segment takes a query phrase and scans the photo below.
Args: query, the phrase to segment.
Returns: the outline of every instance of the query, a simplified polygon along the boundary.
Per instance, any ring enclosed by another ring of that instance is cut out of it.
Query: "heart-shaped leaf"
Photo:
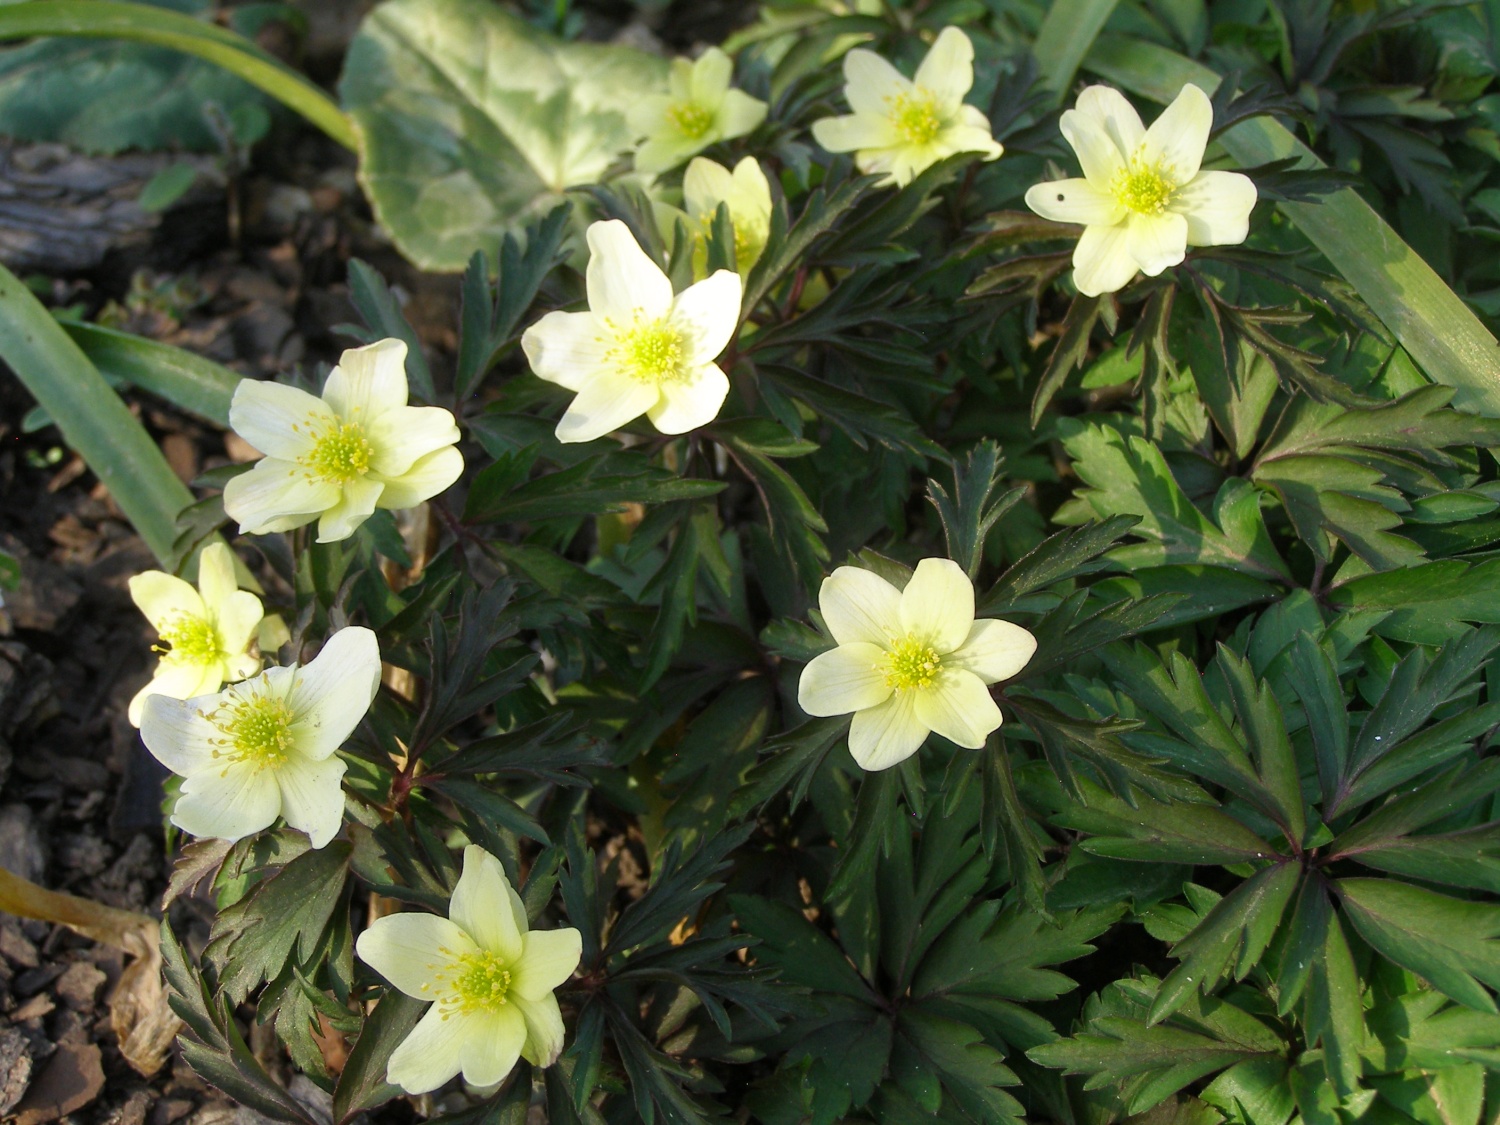
[[[481,0],[390,0],[370,14],[350,47],[339,93],[361,137],[360,178],[378,218],[407,257],[427,270],[459,271],[477,249],[496,259],[502,237],[553,207],[565,189],[595,182],[632,140],[623,112],[640,94],[665,88],[666,61],[626,47],[561,41]]]

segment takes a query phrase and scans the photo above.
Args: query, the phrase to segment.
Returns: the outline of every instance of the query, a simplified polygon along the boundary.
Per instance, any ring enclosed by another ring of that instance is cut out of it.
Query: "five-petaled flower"
[[[697,60],[674,59],[669,76],[669,94],[643,97],[627,110],[627,123],[636,134],[645,138],[633,154],[636,171],[655,174],[671,168],[712,144],[744,135],[755,129],[765,119],[768,104],[730,86],[734,63],[719,47],[706,50]]]
[[[1037,641],[1025,628],[997,619],[975,620],[974,589],[964,571],[951,560],[931,558],[921,561],[903,591],[869,570],[847,566],[836,569],[822,584],[818,606],[837,647],[816,657],[804,668],[799,685],[799,705],[812,716],[830,716],[853,712],[848,745],[857,763],[866,770],[883,770],[916,753],[931,730],[965,748],[978,749],[1003,719],[986,685],[1017,675],[1034,653]]]
[[[742,284],[737,273],[723,269],[674,296],[667,274],[643,251],[623,221],[593,223],[586,232],[591,256],[586,273],[588,312],[551,312],[524,332],[521,345],[535,374],[577,393],[555,430],[559,442],[586,442],[606,435],[645,413],[660,432],[679,435],[714,420],[729,390],[728,378],[713,361],[730,341],[738,324]]]
[[[286,531],[317,520],[320,543],[348,538],[376,509],[411,508],[450,487],[463,471],[462,455],[454,447],[460,436],[453,414],[439,407],[408,407],[408,383],[405,371],[406,346],[401,340],[389,339],[346,351],[328,377],[321,398],[287,385],[245,379],[237,386],[230,408],[230,427],[266,455],[251,471],[231,479],[224,492],[225,510],[247,535]]]
[[[709,158],[696,157],[689,163],[683,180],[684,216],[674,208],[661,204],[658,213],[664,233],[670,237],[674,234],[676,219],[685,217],[694,241],[693,260],[695,277],[706,273],[707,243],[720,203],[726,205],[732,229],[737,273],[745,278],[762,253],[769,236],[772,200],[769,182],[755,157],[746,156],[731,171]]]
[[[149,751],[170,770],[184,778],[171,822],[192,835],[235,841],[264,829],[281,816],[293,828],[307,833],[314,848],[324,847],[340,829],[344,808],[341,780],[347,765],[335,754],[365,715],[380,684],[381,662],[374,632],[360,626],[334,632],[316,658],[303,667],[275,667],[218,693],[181,701],[158,695],[148,696],[143,709],[141,735]]]
[[[1061,115],[1061,130],[1079,158],[1084,176],[1032,186],[1024,198],[1031,209],[1046,218],[1086,226],[1073,254],[1074,282],[1080,293],[1092,297],[1119,290],[1140,271],[1152,277],[1184,260],[1187,246],[1233,245],[1244,241],[1257,192],[1252,180],[1237,172],[1201,169],[1214,115],[1208,96],[1196,86],[1188,85],[1147,130],[1134,109],[1118,91],[1104,86],[1089,87],[1080,94],[1075,108]]]
[[[973,83],[973,47],[967,36],[954,26],[943,29],[911,80],[904,77],[886,60],[867,49],[853,49],[844,56],[845,96],[853,114],[819,120],[812,125],[813,136],[828,152],[855,152],[856,167],[868,174],[884,173],[883,185],[903,186],[925,169],[945,158],[963,152],[976,152],[989,161],[1002,155],[1002,146],[993,139],[989,121],[981,109],[963,103]]]
[[[249,648],[263,617],[263,606],[256,594],[238,589],[231,550],[223,543],[214,543],[205,548],[200,555],[198,589],[180,578],[162,571],[146,571],[128,580],[132,599],[158,633],[164,647],[152,680],[135,695],[128,707],[129,722],[139,727],[145,700],[149,695],[162,695],[181,700],[217,691],[225,683],[254,675],[261,667],[261,658]]]
[[[537,1066],[551,1066],[562,1050],[564,1029],[554,990],[570,978],[581,958],[581,935],[576,929],[530,930],[524,907],[495,856],[472,844],[464,852],[463,869],[451,899],[448,918],[415,912],[383,916],[358,936],[357,955],[401,992],[433,1004],[388,1059],[387,1080],[413,1094],[435,1090],[460,1072],[472,1086],[490,1086],[506,1078],[520,1056]]]

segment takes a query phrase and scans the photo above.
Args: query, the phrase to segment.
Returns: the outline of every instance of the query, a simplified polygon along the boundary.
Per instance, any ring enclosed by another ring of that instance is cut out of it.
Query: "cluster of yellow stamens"
[[[291,727],[294,716],[292,710],[282,699],[255,691],[254,686],[264,682],[264,676],[249,682],[250,691],[234,692],[213,711],[202,714],[223,736],[212,740],[215,747],[212,757],[226,761],[226,771],[229,764],[248,763],[259,769],[278,767],[285,762],[293,742]]]
[[[690,138],[698,138],[707,133],[714,123],[715,116],[713,112],[693,102],[685,102],[672,105],[667,111],[667,116],[683,135]]]
[[[494,954],[484,949],[455,958],[443,967],[429,965],[436,970],[431,981],[420,986],[423,992],[438,992],[444,1020],[455,1012],[495,1011],[507,1005],[512,976],[511,970]],[[451,951],[442,948],[442,953],[452,956]]]
[[[156,650],[165,653],[170,659],[185,663],[204,664],[223,658],[218,639],[211,623],[203,618],[182,614],[160,632],[160,639],[167,647],[153,646]]]
[[[897,691],[926,687],[930,685],[941,663],[938,653],[924,640],[909,635],[891,640],[882,669],[888,686]]]
[[[933,142],[943,130],[943,122],[937,107],[936,99],[927,91],[918,86],[913,92],[904,92],[891,98],[890,120],[897,133],[907,144],[924,145]]]
[[[683,378],[684,344],[682,332],[664,320],[640,322],[616,336],[614,347],[606,354],[607,361],[617,364],[632,378],[644,383],[658,384]]]
[[[1121,204],[1136,213],[1144,215],[1159,215],[1165,212],[1175,190],[1171,165],[1149,165],[1138,157],[1114,173],[1110,183],[1110,191]]]
[[[317,440],[304,462],[312,471],[323,478],[345,483],[368,472],[374,450],[359,423],[347,422],[328,428]]]

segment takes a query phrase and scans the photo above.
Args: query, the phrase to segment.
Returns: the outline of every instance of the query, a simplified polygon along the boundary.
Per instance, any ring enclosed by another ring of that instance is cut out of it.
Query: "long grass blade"
[[[1048,7],[1033,45],[1033,53],[1038,62],[1043,83],[1053,94],[1053,105],[1060,104],[1086,55],[1116,6],[1118,0],[1057,0]]]
[[[11,273],[0,265],[0,355],[60,429],[67,444],[80,454],[163,565],[171,558],[177,512],[193,502],[191,493],[172,471],[159,448],[75,342],[30,291]]]
[[[358,143],[354,129],[338,105],[324,91],[241,36],[209,22],[163,8],[117,0],[50,0],[43,2],[0,4],[0,40],[49,36],[75,36],[132,40],[181,50],[221,66],[295,110],[346,148],[356,150]]]
[[[238,373],[186,350],[124,332],[88,323],[65,321],[61,325],[101,374],[115,377],[158,396],[179,408],[221,428],[228,428],[229,407],[236,387],[243,378]]]

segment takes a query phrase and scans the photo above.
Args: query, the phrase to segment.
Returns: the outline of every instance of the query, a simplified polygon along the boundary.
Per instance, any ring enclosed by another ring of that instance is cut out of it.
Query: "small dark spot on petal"
[[[1060,192],[1057,196],[1057,201],[1061,202],[1065,201],[1065,196]]]

